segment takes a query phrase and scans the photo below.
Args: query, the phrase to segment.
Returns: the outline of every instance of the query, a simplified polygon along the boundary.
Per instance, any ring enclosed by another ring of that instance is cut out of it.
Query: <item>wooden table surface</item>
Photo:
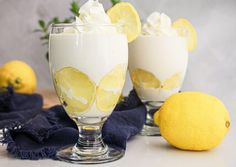
[[[43,108],[49,108],[56,105],[60,104],[59,100],[54,90],[53,90],[42,89],[38,90],[35,92],[43,96],[43,101],[44,103]]]

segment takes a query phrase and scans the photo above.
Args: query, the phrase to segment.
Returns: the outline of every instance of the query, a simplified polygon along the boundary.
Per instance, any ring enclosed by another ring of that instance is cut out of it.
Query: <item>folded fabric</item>
[[[14,93],[12,88],[8,87],[4,92],[0,94],[0,129],[4,128],[5,126],[9,126],[17,122],[20,123],[24,123],[35,116],[36,115],[42,110],[43,100],[41,96],[37,94],[30,95],[24,94],[18,94]]]
[[[16,157],[23,159],[30,159],[35,160],[45,158],[50,158],[54,159],[57,151],[63,147],[68,145],[75,144],[78,139],[78,134],[77,127],[73,121],[68,117],[62,106],[55,106],[46,111],[39,112],[37,115],[32,118],[27,122],[23,124],[19,121],[20,122],[15,121],[15,125],[4,129],[4,138],[3,143],[7,144],[7,149],[9,153]],[[146,112],[145,106],[141,102],[134,91],[131,91],[130,95],[123,101],[119,104],[117,106],[115,110],[108,119],[105,124],[103,128],[103,135],[105,143],[121,149],[126,149],[126,144],[128,139],[140,132],[145,122]],[[4,108],[9,108],[6,104]]]

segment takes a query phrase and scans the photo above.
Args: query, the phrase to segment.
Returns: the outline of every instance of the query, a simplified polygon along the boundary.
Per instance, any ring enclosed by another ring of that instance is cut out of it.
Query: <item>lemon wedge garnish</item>
[[[89,109],[93,103],[95,99],[96,93],[96,84],[92,81],[91,81],[87,75],[80,71],[74,68],[70,67],[66,67],[62,69],[55,73],[54,80],[55,85],[59,98],[69,115],[73,115],[77,113],[78,112],[83,112]]]
[[[116,105],[120,98],[125,81],[126,67],[126,65],[117,65],[114,69],[105,76],[103,78],[100,82],[98,87],[97,90],[96,103],[97,107],[100,111],[107,112],[112,111]]]
[[[187,43],[188,51],[190,52],[194,50],[196,48],[197,44],[197,33],[194,27],[188,20],[181,18],[179,19],[173,23],[173,29],[174,27],[177,31],[179,35],[180,36],[185,37],[187,39]]]
[[[137,38],[141,32],[141,23],[139,15],[135,8],[129,3],[127,2],[119,2],[121,3],[117,3],[116,5],[109,9],[107,13],[110,18],[112,23],[115,24],[120,25],[122,26],[121,31],[125,34],[127,35],[128,42],[131,42]]]

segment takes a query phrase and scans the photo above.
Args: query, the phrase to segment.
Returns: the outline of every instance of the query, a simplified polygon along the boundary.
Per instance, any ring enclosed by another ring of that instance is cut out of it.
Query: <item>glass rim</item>
[[[57,28],[70,27],[76,27],[74,26],[83,27],[89,27],[93,26],[100,27],[98,26],[105,27],[120,27],[123,25],[115,24],[88,24],[72,23],[53,23],[55,24],[51,24],[52,29],[53,28]]]

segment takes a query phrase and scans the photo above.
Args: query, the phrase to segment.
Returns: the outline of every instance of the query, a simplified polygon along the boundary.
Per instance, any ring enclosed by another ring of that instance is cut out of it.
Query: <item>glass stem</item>
[[[147,110],[146,121],[141,132],[141,135],[146,136],[160,136],[160,130],[158,126],[156,125],[155,125],[153,117],[155,113],[160,108],[163,103],[164,102],[157,102],[147,101],[143,101],[143,103],[144,103]]]
[[[103,142],[102,135],[102,127],[103,123],[99,124],[93,125],[78,125],[79,134],[79,138],[77,143],[76,144],[73,149],[74,153],[81,155],[85,155],[84,156],[88,155],[92,156],[91,155],[97,156],[105,154],[108,150],[108,146]]]
[[[156,126],[153,119],[154,113],[158,111],[156,110],[159,110],[161,106],[163,103],[164,102],[148,102],[144,103],[147,110],[146,121],[146,123],[144,124],[151,126]]]

